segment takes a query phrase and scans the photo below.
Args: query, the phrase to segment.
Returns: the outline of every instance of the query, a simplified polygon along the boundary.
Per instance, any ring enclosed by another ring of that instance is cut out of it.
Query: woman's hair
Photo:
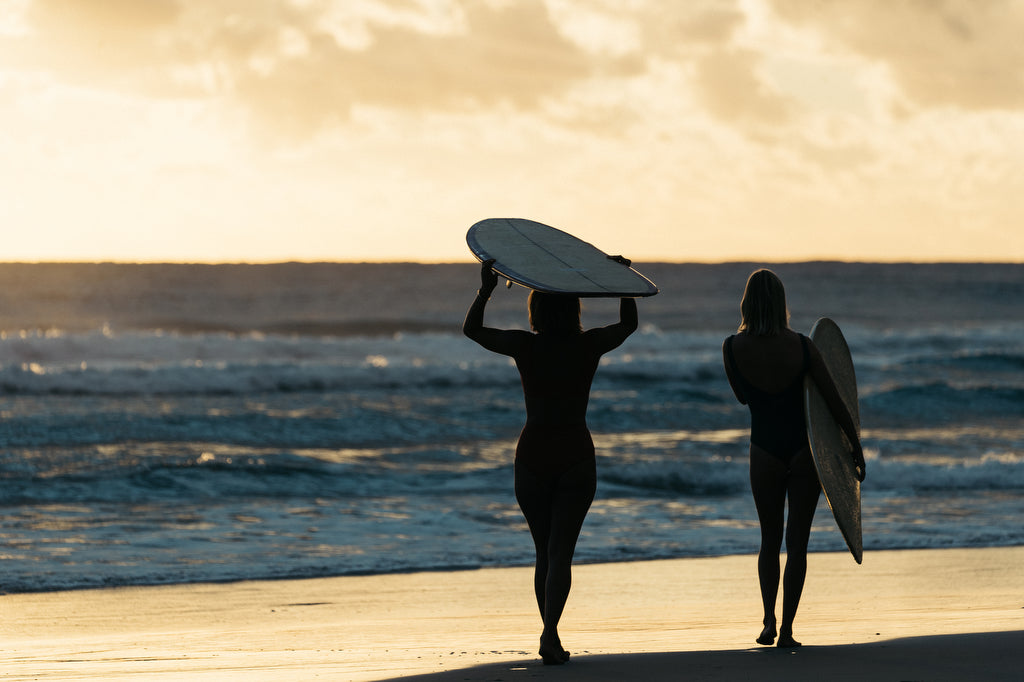
[[[535,291],[531,291],[528,301],[530,326],[537,333],[582,333],[580,298],[575,296],[551,294]]]
[[[747,281],[741,304],[742,320],[738,330],[756,336],[768,336],[778,334],[789,327],[789,312],[787,308],[783,284],[776,274],[767,269],[759,269],[751,274]]]

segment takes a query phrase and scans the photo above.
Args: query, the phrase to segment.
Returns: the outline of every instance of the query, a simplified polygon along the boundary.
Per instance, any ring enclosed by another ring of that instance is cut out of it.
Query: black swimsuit
[[[595,449],[585,418],[591,384],[601,356],[600,350],[591,348],[586,335],[572,335],[564,339],[544,337],[534,335],[527,349],[514,357],[521,376],[528,417],[516,447],[516,461],[530,469],[535,475],[545,480],[554,480],[583,460],[595,461]]]
[[[769,392],[758,389],[747,381],[739,371],[732,350],[733,336],[728,338],[726,344],[727,357],[733,374],[747,402],[751,415],[751,432],[750,439],[752,444],[787,463],[799,452],[808,446],[808,442],[804,414],[803,381],[809,362],[809,354],[806,339],[801,333],[800,337],[803,354],[802,367],[791,384],[779,392]]]

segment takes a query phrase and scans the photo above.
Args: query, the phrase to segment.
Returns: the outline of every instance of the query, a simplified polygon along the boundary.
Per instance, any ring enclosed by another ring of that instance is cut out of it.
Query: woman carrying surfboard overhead
[[[499,279],[492,269],[493,260],[485,260],[481,269],[481,287],[465,318],[463,333],[486,349],[513,358],[521,376],[527,416],[515,452],[514,477],[516,498],[528,523],[536,551],[534,588],[543,623],[539,652],[545,664],[563,664],[570,658],[562,646],[557,627],[570,590],[572,557],[584,519],[594,497],[596,485],[596,463],[594,446],[586,421],[590,387],[602,355],[617,347],[638,327],[637,306],[632,298],[620,298],[620,322],[583,332],[581,325],[579,297],[531,292],[529,299],[529,318],[532,331],[492,329],[483,325],[485,306]]]
[[[756,642],[770,646],[778,635],[778,647],[787,648],[801,646],[793,637],[793,624],[806,576],[808,539],[821,488],[811,454],[804,416],[804,376],[810,375],[851,444],[858,478],[864,480],[865,462],[855,422],[843,402],[818,349],[810,339],[790,329],[783,283],[771,270],[759,269],[749,276],[741,304],[742,321],[737,333],[727,338],[723,345],[724,364],[731,387],[740,403],[748,405],[751,415],[750,454],[750,480],[761,531],[758,572],[764,610],[763,629]],[[782,625],[776,630],[775,607],[779,584],[781,544],[785,537],[787,556],[783,585]],[[788,523],[784,521],[787,498],[789,506]]]

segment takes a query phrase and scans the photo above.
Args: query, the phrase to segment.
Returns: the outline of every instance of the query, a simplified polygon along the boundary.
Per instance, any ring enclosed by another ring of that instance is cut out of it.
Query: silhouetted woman
[[[632,299],[620,299],[620,322],[608,326],[582,331],[579,298],[531,292],[529,299],[529,318],[532,331],[491,329],[483,325],[484,307],[498,281],[490,260],[482,263],[481,286],[464,322],[463,333],[490,351],[513,357],[520,374],[524,393],[527,417],[515,453],[515,495],[530,528],[536,551],[534,587],[543,623],[539,652],[545,664],[564,664],[570,656],[562,647],[557,628],[570,589],[572,556],[584,519],[595,494],[596,478],[595,448],[585,420],[591,383],[602,355],[620,345],[638,326],[636,302]]]
[[[808,444],[803,405],[803,377],[809,373],[851,444],[859,478],[863,480],[865,465],[858,433],[817,348],[810,339],[790,329],[784,289],[781,280],[770,270],[760,269],[749,276],[741,304],[742,321],[737,334],[727,338],[723,346],[724,364],[732,388],[739,402],[748,405],[751,415],[750,450],[750,479],[761,531],[758,571],[764,611],[764,628],[756,642],[770,646],[778,635],[778,647],[801,646],[793,637],[793,624],[805,579],[810,529],[821,489]],[[776,631],[775,606],[779,583],[779,553],[785,536],[787,556],[783,585],[784,595],[781,627]],[[789,505],[788,524],[784,519],[787,497]]]

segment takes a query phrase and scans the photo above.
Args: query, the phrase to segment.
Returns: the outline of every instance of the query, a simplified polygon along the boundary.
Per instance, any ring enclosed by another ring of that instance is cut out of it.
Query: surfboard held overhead
[[[651,281],[629,265],[619,256],[610,256],[596,247],[568,233],[532,220],[517,218],[489,218],[478,222],[469,229],[466,238],[470,250],[479,261],[494,259],[493,271],[512,282],[540,292],[588,297],[644,297],[658,294],[658,288]]]

